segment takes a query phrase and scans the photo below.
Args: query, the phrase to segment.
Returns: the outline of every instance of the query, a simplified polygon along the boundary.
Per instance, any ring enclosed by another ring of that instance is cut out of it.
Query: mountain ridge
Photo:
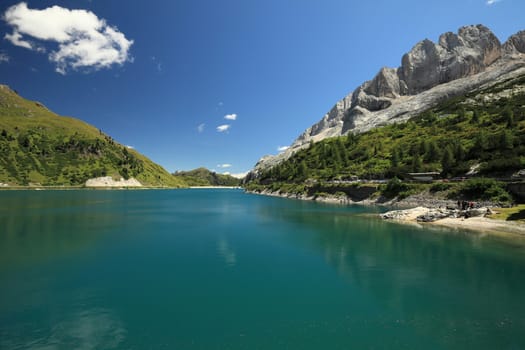
[[[0,85],[0,183],[15,186],[84,186],[88,179],[110,176],[116,180],[136,178],[143,186],[164,187],[185,187],[185,182],[175,178],[159,165],[138,152],[117,142],[111,137],[95,127],[79,119],[56,115],[40,102],[32,101],[23,98],[6,85]]]
[[[421,40],[407,53],[402,56],[400,68],[382,67],[372,80],[366,81],[352,92],[337,102],[321,120],[301,133],[286,151],[274,156],[263,156],[252,170],[250,177],[255,177],[261,172],[276,165],[310,144],[330,137],[340,136],[350,133],[361,133],[378,126],[405,121],[435,106],[445,100],[522,75],[525,71],[525,31],[520,31],[510,36],[504,44],[486,27],[482,25],[460,27],[457,34],[451,32],[443,33],[436,44],[428,39]]]
[[[209,186],[240,186],[241,180],[233,177],[233,176],[225,174],[220,174],[203,167],[202,167],[187,171],[178,171],[172,174],[173,176],[182,180],[190,186],[198,187]]]

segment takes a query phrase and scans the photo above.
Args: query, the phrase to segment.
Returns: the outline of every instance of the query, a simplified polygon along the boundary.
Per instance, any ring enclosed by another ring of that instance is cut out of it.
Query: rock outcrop
[[[424,222],[434,222],[446,218],[460,218],[483,217],[491,213],[490,209],[486,207],[475,208],[463,210],[446,208],[435,208],[418,207],[410,209],[389,211],[380,215],[381,218],[387,220],[411,221]]]
[[[101,177],[89,179],[85,182],[85,187],[101,187],[116,188],[137,187],[141,187],[143,186],[139,181],[134,178],[131,178],[126,180],[122,178],[118,180],[114,180],[110,175],[105,177]]]
[[[507,55],[514,55],[522,53],[525,53],[525,31],[521,31],[511,36],[503,46],[503,50],[506,56]]]
[[[359,133],[367,131],[375,127],[396,122],[402,122],[433,107],[444,100],[521,75],[525,74],[525,31],[521,31],[513,35],[502,45],[498,39],[488,28],[482,25],[474,25],[460,28],[457,34],[448,32],[441,35],[437,43],[427,39],[418,43],[402,57],[401,66],[397,68],[382,68],[373,79],[364,83],[337,103],[321,120],[302,133],[286,151],[276,156],[264,156],[256,165],[252,176],[256,176],[259,171],[269,168],[288,158],[296,151],[307,146],[312,141],[316,142],[325,138],[343,135],[350,132]]]

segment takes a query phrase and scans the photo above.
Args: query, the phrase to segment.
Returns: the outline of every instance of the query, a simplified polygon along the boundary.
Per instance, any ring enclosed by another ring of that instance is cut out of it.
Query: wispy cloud
[[[155,64],[156,68],[159,73],[163,71],[163,66],[162,62],[157,59],[157,57],[153,56],[151,56],[151,59],[154,64]]]
[[[22,35],[18,32],[17,33],[16,31],[11,34],[7,34],[3,37],[7,40],[10,41],[13,45],[26,48],[29,49],[33,49],[34,45],[29,42],[22,39]]]
[[[10,61],[10,57],[6,54],[4,53],[0,53],[0,63],[6,63]]]
[[[124,146],[128,149],[134,149],[134,146],[128,145]]]
[[[503,0],[487,0],[486,3],[486,4],[490,6],[502,1]]]
[[[237,114],[228,114],[224,116],[224,119],[229,120],[233,120],[233,121],[237,119]]]
[[[289,147],[290,146],[279,146],[277,149],[278,152],[282,152],[286,151]]]
[[[220,125],[216,128],[218,132],[224,132],[230,129],[231,127],[231,125],[227,124],[222,124],[224,125]]]
[[[228,168],[232,167],[232,164],[226,163],[222,164],[218,164],[217,167],[220,168]]]
[[[72,10],[58,6],[49,7],[41,10],[28,8],[27,3],[23,2],[8,8],[4,14],[3,19],[7,24],[13,28],[13,32],[3,37],[14,45],[38,52],[46,52],[40,43],[45,42],[58,43],[58,48],[52,49],[48,56],[49,60],[55,64],[57,72],[64,74],[71,69],[92,69],[96,70],[110,67],[114,65],[122,65],[128,61],[132,61],[129,50],[134,41],[127,39],[123,33],[119,32],[117,28],[109,25],[104,19],[99,19],[93,12],[80,9]]]
[[[198,125],[197,128],[198,133],[202,133],[204,131],[205,127],[205,123],[202,123]]]

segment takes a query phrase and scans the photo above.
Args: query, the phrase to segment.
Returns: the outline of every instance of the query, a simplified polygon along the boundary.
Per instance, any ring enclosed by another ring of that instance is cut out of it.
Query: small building
[[[441,174],[438,172],[423,172],[419,173],[409,173],[407,174],[410,179],[414,181],[423,182],[431,182],[439,178]]]

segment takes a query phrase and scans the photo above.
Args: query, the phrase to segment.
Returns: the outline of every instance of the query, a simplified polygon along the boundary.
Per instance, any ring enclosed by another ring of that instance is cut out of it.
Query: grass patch
[[[494,213],[489,216],[491,219],[495,219],[507,221],[514,221],[525,222],[525,204],[521,204],[510,208],[498,208],[493,210]]]

